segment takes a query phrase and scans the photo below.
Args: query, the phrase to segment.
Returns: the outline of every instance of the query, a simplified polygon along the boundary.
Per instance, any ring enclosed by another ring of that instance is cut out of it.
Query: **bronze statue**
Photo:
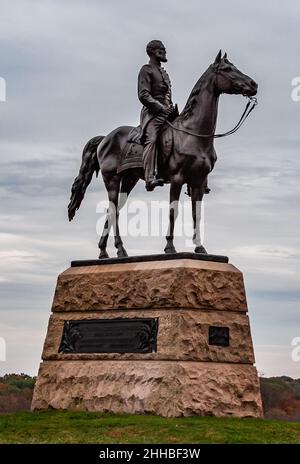
[[[207,253],[201,243],[200,230],[200,206],[207,184],[207,176],[212,170],[217,158],[213,143],[215,137],[231,134],[237,130],[255,106],[249,102],[239,122],[232,130],[220,135],[215,134],[219,96],[223,93],[230,94],[240,94],[252,98],[257,92],[257,85],[255,81],[237,69],[228,59],[226,53],[223,58],[220,51],[213,62],[196,83],[182,112],[173,122],[167,120],[160,132],[157,142],[157,170],[161,179],[170,184],[170,197],[169,226],[166,238],[165,253],[176,253],[173,242],[174,234],[174,225],[177,214],[178,202],[183,185],[187,184],[191,196],[193,223],[193,240],[196,253]],[[99,242],[100,254],[99,258],[107,258],[107,240],[112,224],[114,229],[115,245],[118,257],[127,256],[119,231],[118,222],[118,215],[129,194],[139,179],[145,179],[143,164],[143,147],[140,142],[141,129],[128,126],[120,126],[106,136],[94,137],[87,143],[83,151],[82,162],[79,173],[73,184],[70,202],[68,206],[69,220],[72,220],[80,205],[94,172],[101,172],[108,194],[109,206],[103,232]],[[150,143],[146,144],[146,156],[144,156],[150,177],[153,164],[150,152]],[[150,190],[158,183],[146,177],[146,181],[150,181]],[[164,56],[163,46],[160,46],[160,55]],[[172,108],[170,95],[167,107]],[[162,110],[165,118],[167,111]],[[153,132],[157,135],[156,129]]]
[[[150,59],[148,64],[144,65],[139,72],[138,81],[138,96],[143,106],[141,114],[141,127],[142,133],[140,139],[144,146],[143,157],[146,189],[151,192],[157,185],[162,186],[165,180],[157,178],[157,151],[156,147],[158,135],[165,124],[167,119],[172,120],[178,115],[173,105],[171,95],[171,84],[170,79],[167,73],[161,65],[161,62],[167,62],[166,54],[166,50],[161,41],[154,40],[149,42],[146,48],[147,53]]]

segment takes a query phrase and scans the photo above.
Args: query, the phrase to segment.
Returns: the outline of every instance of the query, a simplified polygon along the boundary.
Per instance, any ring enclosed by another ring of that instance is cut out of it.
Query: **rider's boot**
[[[163,186],[164,184],[164,180],[160,178],[157,178],[153,176],[151,176],[146,182],[145,187],[147,191],[153,191],[155,187],[159,186]]]

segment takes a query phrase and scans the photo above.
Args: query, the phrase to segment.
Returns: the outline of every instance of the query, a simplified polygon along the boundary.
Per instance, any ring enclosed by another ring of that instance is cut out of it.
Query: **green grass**
[[[168,444],[187,443],[300,443],[300,423],[294,423],[255,419],[200,417],[177,418],[167,419],[155,416],[119,415],[84,412],[56,411],[48,411],[46,412],[29,412],[0,415],[0,443],[107,443],[111,444],[116,443],[163,443]]]

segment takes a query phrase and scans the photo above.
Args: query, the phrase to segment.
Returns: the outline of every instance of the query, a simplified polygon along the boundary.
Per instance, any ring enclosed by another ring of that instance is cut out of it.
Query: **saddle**
[[[143,168],[143,158],[142,160],[143,152],[143,146],[141,142],[142,130],[141,126],[134,127],[129,133],[127,140],[122,150],[121,155],[121,160],[117,172],[119,173],[132,168]]]
[[[127,140],[121,152],[121,160],[117,172],[119,173],[132,168],[143,168],[143,149],[144,147],[142,141],[142,127],[139,125],[131,130],[128,135]],[[166,124],[162,129],[157,141],[158,159],[158,170],[160,171],[162,167],[166,162],[170,155],[173,143],[173,132],[169,126]]]

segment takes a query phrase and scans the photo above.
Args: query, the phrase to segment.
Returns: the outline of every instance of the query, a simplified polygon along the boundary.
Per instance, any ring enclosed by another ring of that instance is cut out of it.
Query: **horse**
[[[165,253],[177,253],[174,244],[174,227],[178,211],[178,202],[183,185],[187,184],[191,196],[193,225],[193,242],[195,246],[194,253],[207,253],[201,241],[200,232],[200,218],[201,202],[207,187],[207,176],[213,169],[217,158],[213,142],[214,142],[219,98],[222,93],[229,94],[239,94],[250,98],[256,96],[258,85],[253,79],[240,71],[228,60],[226,52],[222,58],[221,49],[215,59],[199,79],[193,88],[183,110],[172,123],[166,124],[160,135],[158,143],[160,166],[160,174],[170,185],[169,225],[166,240]],[[114,244],[117,250],[117,257],[128,257],[119,232],[118,219],[120,210],[139,179],[144,180],[144,172],[142,167],[134,167],[118,173],[122,151],[128,142],[128,136],[134,127],[128,126],[120,126],[105,136],[96,136],[89,140],[83,150],[82,161],[79,173],[72,186],[70,202],[68,206],[68,218],[72,220],[84,197],[85,192],[95,171],[97,177],[100,169],[108,195],[109,205],[102,235],[99,242],[100,255],[98,259],[109,258],[106,250],[108,238],[112,223],[114,231]]]

